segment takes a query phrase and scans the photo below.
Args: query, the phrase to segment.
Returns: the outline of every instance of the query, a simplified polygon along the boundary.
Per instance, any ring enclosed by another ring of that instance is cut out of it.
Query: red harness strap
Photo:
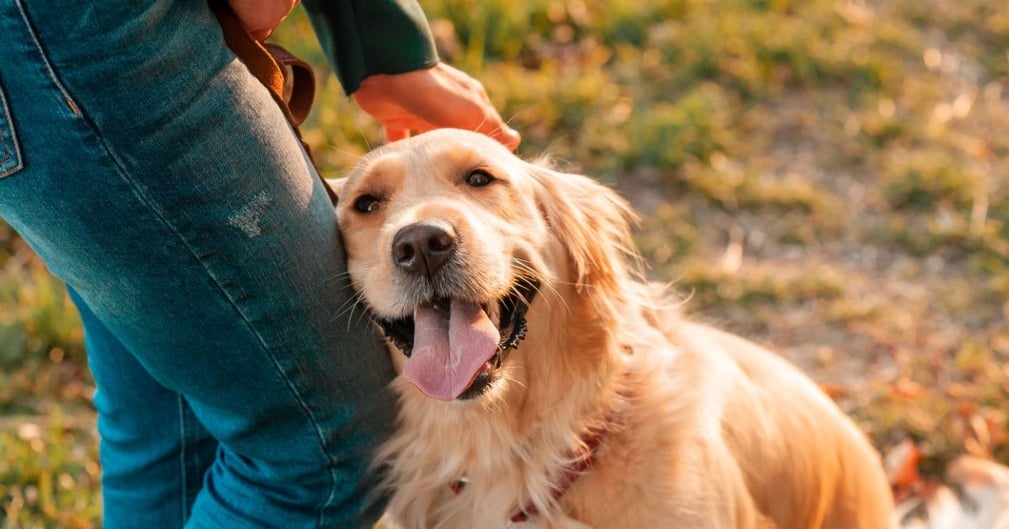
[[[619,428],[622,405],[620,403],[626,404],[631,398],[630,392],[626,385],[626,379],[623,385],[617,389],[618,401],[617,407],[609,411],[603,424],[595,428],[588,430],[581,440],[584,448],[581,453],[570,464],[563,468],[558,481],[551,490],[551,498],[556,503],[565,495],[581,475],[591,468],[595,461],[605,434],[615,427]],[[513,523],[519,523],[527,521],[532,516],[539,514],[537,506],[531,502],[513,513],[509,521]],[[467,479],[463,478],[448,485],[451,491],[457,495],[462,493],[467,483]],[[627,355],[633,354],[633,349],[626,344],[623,349]],[[628,378],[629,374],[625,373],[624,379]]]
[[[585,449],[584,453],[563,469],[558,481],[552,489],[551,496],[554,501],[559,501],[581,475],[593,465],[606,429],[592,429],[582,440]],[[530,503],[517,511],[508,519],[514,523],[526,522],[532,516],[539,514],[538,508],[534,504]],[[461,479],[450,484],[449,486],[453,493],[457,495],[462,493],[467,483],[466,479]]]
[[[554,502],[559,501],[581,475],[593,465],[604,433],[604,429],[594,429],[582,440],[586,449],[584,454],[564,468],[560,478],[553,488],[551,495]],[[535,504],[529,503],[511,516],[510,521],[514,523],[526,522],[532,516],[540,514]]]
[[[606,433],[619,422],[621,406],[618,404],[617,408],[610,410],[606,417],[606,421],[602,426],[590,429],[582,439],[584,452],[570,464],[564,468],[559,480],[553,488],[551,496],[556,504],[568,491],[579,477],[593,466],[603,438]],[[538,508],[534,504],[530,503],[521,508],[509,518],[512,523],[526,522],[530,517],[539,514]],[[630,398],[629,391],[625,386],[616,391],[621,401],[625,401]],[[624,345],[625,353],[629,355],[633,353],[632,347]],[[625,379],[629,376],[625,373]]]

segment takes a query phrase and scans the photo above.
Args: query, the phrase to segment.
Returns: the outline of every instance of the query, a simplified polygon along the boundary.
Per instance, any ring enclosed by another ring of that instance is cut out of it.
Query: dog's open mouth
[[[529,278],[523,278],[516,281],[508,295],[493,303],[483,304],[452,298],[441,298],[418,304],[411,317],[393,320],[375,318],[386,337],[409,357],[403,372],[403,376],[429,397],[440,400],[469,399],[480,395],[493,383],[495,371],[500,368],[508,352],[524,338],[527,328],[525,315],[539,287],[539,281]]]

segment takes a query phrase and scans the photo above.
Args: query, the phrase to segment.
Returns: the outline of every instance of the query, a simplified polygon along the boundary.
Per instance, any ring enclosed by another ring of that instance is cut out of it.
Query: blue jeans
[[[70,290],[84,321],[90,367],[96,379],[106,528],[368,527],[378,516],[383,501],[372,493],[374,474],[368,471],[370,452],[390,430],[395,401],[387,386],[393,375],[388,358],[350,294],[333,210],[301,148],[268,94],[224,46],[217,24],[202,0],[114,1],[0,0],[0,215],[15,228]]]

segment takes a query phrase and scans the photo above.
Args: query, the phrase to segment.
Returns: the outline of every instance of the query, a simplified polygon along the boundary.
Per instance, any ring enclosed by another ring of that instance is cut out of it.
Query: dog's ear
[[[628,275],[637,271],[638,259],[630,234],[630,227],[637,219],[627,202],[611,189],[586,176],[562,173],[539,163],[529,164],[529,170],[537,184],[537,202],[555,236],[567,250],[573,279],[580,293],[590,289],[615,290]]]

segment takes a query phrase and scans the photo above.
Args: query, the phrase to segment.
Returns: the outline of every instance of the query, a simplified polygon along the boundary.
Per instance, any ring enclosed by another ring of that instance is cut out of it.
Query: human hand
[[[273,31],[287,16],[301,0],[227,0],[230,6],[246,30],[257,40],[265,40]]]
[[[432,67],[395,75],[379,74],[365,78],[353,96],[359,106],[382,123],[385,129],[386,140],[390,142],[406,138],[411,133],[420,133],[443,127],[466,129],[480,132],[500,142],[510,150],[514,150],[521,141],[520,134],[507,126],[491,103],[482,84],[463,72],[442,62]]]

